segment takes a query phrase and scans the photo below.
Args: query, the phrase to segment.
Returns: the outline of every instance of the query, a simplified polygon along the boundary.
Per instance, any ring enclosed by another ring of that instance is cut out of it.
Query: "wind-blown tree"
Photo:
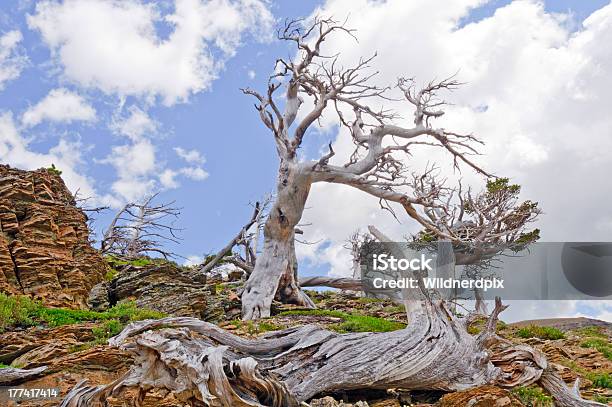
[[[521,188],[516,184],[511,184],[508,178],[500,178],[488,180],[485,189],[474,195],[470,188],[463,190],[461,184],[456,188],[440,188],[441,183],[435,168],[429,168],[424,174],[413,176],[411,186],[415,197],[421,197],[424,205],[423,216],[430,225],[417,234],[409,237],[406,247],[413,246],[418,250],[432,250],[438,252],[436,276],[441,277],[449,277],[454,274],[455,266],[468,266],[473,278],[475,273],[483,273],[490,265],[492,260],[505,250],[519,251],[529,244],[538,240],[540,231],[536,228],[529,228],[541,212],[536,201],[520,201],[519,196]],[[359,276],[353,272],[353,278],[310,277],[299,280],[302,286],[326,286],[360,291],[363,287]],[[363,247],[368,245],[372,240],[362,237],[356,240],[355,235],[351,238],[351,249],[358,263],[363,256]],[[393,242],[382,232],[372,225],[368,227],[371,236],[380,242]],[[482,314],[487,314],[481,291],[475,290],[476,311]],[[394,250],[398,249],[400,245],[395,245]]]
[[[104,233],[100,245],[100,253],[117,256],[126,259],[133,259],[143,256],[153,254],[160,255],[167,259],[176,255],[164,247],[169,243],[179,243],[180,239],[178,235],[179,229],[173,224],[180,214],[180,209],[174,206],[174,202],[156,204],[154,200],[158,197],[157,193],[143,199],[141,202],[131,202],[126,204],[117,212]]]
[[[277,180],[276,200],[265,223],[263,248],[242,295],[243,319],[252,319],[269,316],[271,303],[275,296],[281,301],[307,306],[313,304],[300,289],[297,278],[297,262],[295,254],[295,228],[301,218],[312,184],[322,182],[348,185],[380,199],[382,206],[389,208],[389,202],[399,203],[409,216],[426,228],[436,227],[416,209],[428,204],[428,196],[414,196],[411,192],[407,161],[414,147],[422,145],[444,149],[452,157],[455,168],[463,164],[485,175],[490,175],[469,159],[479,141],[471,135],[458,133],[434,126],[434,122],[442,116],[445,103],[439,96],[440,92],[456,89],[460,84],[453,78],[429,83],[420,89],[411,78],[399,78],[394,87],[378,87],[372,83],[376,72],[372,72],[369,65],[374,57],[359,60],[353,67],[345,68],[340,65],[338,55],[324,55],[320,49],[326,38],[335,34],[353,35],[353,31],[330,19],[317,18],[308,26],[299,21],[289,21],[279,33],[279,39],[293,43],[298,56],[290,60],[280,58],[276,62],[276,73],[270,77],[266,93],[260,93],[251,89],[243,89],[244,93],[257,98],[256,108],[262,121],[273,136],[280,161]],[[301,159],[298,152],[313,126],[326,111],[335,113],[339,124],[348,130],[357,148],[345,164],[336,165],[329,163],[335,153],[330,143],[328,153],[313,161]],[[414,113],[414,125],[409,128],[396,125],[399,116],[393,112],[372,107],[397,95],[404,100],[408,109]],[[345,111],[352,111],[350,120],[345,117]]]
[[[485,189],[474,196],[469,188],[465,194],[460,190],[446,190],[439,194],[430,194],[436,184],[435,175],[430,172],[426,175],[414,180],[414,188],[418,195],[427,196],[429,201],[424,212],[435,229],[427,228],[412,238],[418,243],[436,242],[438,255],[438,263],[442,269],[437,274],[454,274],[456,265],[466,265],[468,273],[473,279],[489,271],[493,258],[506,250],[519,251],[539,239],[539,229],[528,229],[541,212],[537,202],[519,200],[520,186],[509,182],[509,178],[499,178],[487,181]],[[474,289],[476,311],[485,315],[487,311],[481,289]]]

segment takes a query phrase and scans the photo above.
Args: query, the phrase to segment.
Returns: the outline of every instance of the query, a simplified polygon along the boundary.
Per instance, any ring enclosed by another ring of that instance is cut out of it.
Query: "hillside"
[[[196,268],[183,267],[169,261],[146,258],[128,261],[102,256],[90,246],[85,214],[78,208],[58,175],[49,170],[26,172],[0,166],[0,258],[0,384],[33,388],[60,388],[59,398],[23,401],[19,406],[53,406],[84,379],[90,385],[106,385],[124,377],[137,360],[129,345],[121,350],[107,342],[131,323],[170,316],[195,318],[212,323],[243,339],[267,338],[275,332],[311,325],[324,327],[335,333],[393,332],[407,327],[404,307],[389,301],[362,297],[354,292],[308,292],[318,309],[272,303],[272,317],[251,321],[241,321],[240,295],[244,282],[243,271],[230,264],[220,264],[205,276]],[[526,321],[507,325],[498,321],[497,333],[511,343],[532,346],[546,355],[552,367],[569,386],[579,377],[582,397],[612,405],[612,329],[609,323],[583,318],[566,318],[553,320]],[[407,405],[448,407],[471,406],[552,406],[551,398],[537,385],[508,389],[487,385],[459,392],[409,391],[399,388],[319,394],[304,404],[312,407],[355,406],[386,407]],[[117,389],[105,399],[112,406],[134,405],[141,396],[143,406],[188,406],[185,394],[166,392],[155,382],[145,394],[138,394],[133,388]],[[482,318],[474,321],[467,330],[472,335],[479,335],[486,320]],[[18,405],[1,393],[0,405]],[[172,335],[199,336],[178,328]],[[132,344],[143,339],[128,340]]]

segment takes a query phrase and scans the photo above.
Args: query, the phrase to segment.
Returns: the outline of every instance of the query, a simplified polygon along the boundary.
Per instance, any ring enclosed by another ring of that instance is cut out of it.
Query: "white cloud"
[[[174,150],[178,156],[185,160],[186,162],[190,163],[194,163],[201,164],[205,163],[205,159],[199,151],[195,150],[186,150],[180,147],[175,147]]]
[[[253,70],[249,70],[248,69],[247,74],[249,78],[249,79],[253,80],[256,76],[256,72]]]
[[[185,167],[180,170],[180,171],[184,176],[192,180],[201,181],[199,180],[204,180],[210,175],[200,167]]]
[[[538,224],[546,241],[609,240],[609,229],[601,226],[601,216],[592,215],[608,213],[610,197],[608,174],[612,172],[612,162],[609,155],[612,150],[612,119],[606,102],[612,81],[608,73],[612,68],[612,48],[607,45],[612,35],[612,5],[606,6],[592,14],[576,32],[570,32],[565,16],[545,12],[541,1],[517,1],[497,10],[493,16],[464,26],[460,25],[471,9],[484,2],[475,0],[451,2],[443,7],[427,0],[374,2],[365,0],[328,0],[315,14],[332,15],[341,20],[350,14],[348,25],[356,30],[360,43],[356,43],[348,36],[338,35],[325,41],[323,53],[331,54],[342,50],[340,64],[351,67],[360,57],[379,53],[372,67],[381,73],[377,81],[381,84],[393,84],[398,76],[414,76],[421,82],[459,72],[459,80],[468,84],[447,97],[452,103],[439,126],[480,136],[486,143],[478,160],[485,168],[523,185],[523,198],[539,201],[545,213]],[[317,262],[326,261],[335,275],[340,268],[335,261],[340,247],[351,232],[373,223],[398,240],[418,227],[398,209],[402,225],[382,213],[375,201],[345,187],[324,184],[313,186],[304,221],[313,221],[313,226],[305,229],[307,241],[328,235],[331,244],[301,254]],[[428,161],[447,163],[450,158],[434,151],[421,152],[416,150],[409,164],[417,171]],[[337,162],[352,152],[353,144],[345,137],[339,137],[334,146]],[[406,104],[385,102],[385,108],[393,107],[406,117],[405,125],[410,125],[411,110]],[[474,182],[475,178],[468,169],[462,175],[465,180]],[[573,312],[567,306],[549,312]],[[350,264],[346,264],[346,276],[350,273]]]
[[[186,258],[183,264],[185,266],[196,266],[202,264],[204,258],[203,256],[191,255]]]
[[[111,128],[118,133],[126,136],[133,141],[137,141],[144,137],[150,136],[156,133],[158,128],[158,123],[153,119],[144,111],[136,106],[130,106],[128,110],[130,115],[126,118],[115,118],[111,125]]]
[[[68,187],[73,193],[78,190],[81,197],[90,198],[97,202],[97,195],[91,179],[84,175],[82,153],[87,149],[78,141],[70,141],[64,138],[60,139],[57,145],[53,147],[46,153],[37,153],[30,150],[28,141],[18,131],[11,113],[0,114],[0,162],[22,169],[31,170],[50,167],[53,163],[62,173],[62,177]]]
[[[23,38],[21,32],[16,30],[12,30],[0,36],[0,91],[4,88],[5,83],[18,77],[27,63],[27,57],[19,53],[18,47]]]
[[[155,148],[149,139],[142,139],[129,144],[121,145],[113,147],[110,154],[100,162],[112,165],[117,173],[117,180],[112,183],[112,191],[117,194],[126,201],[131,202],[137,201],[151,191],[155,189],[155,181],[152,176],[156,169],[156,153]]]
[[[129,143],[113,146],[109,155],[99,162],[113,166],[118,178],[113,182],[111,189],[116,194],[114,198],[116,202],[133,202],[139,200],[152,191],[163,189],[174,189],[180,186],[178,177],[182,177],[196,181],[201,181],[207,179],[208,173],[200,166],[206,161],[201,153],[196,150],[188,150],[178,147],[174,148],[175,153],[183,160],[191,165],[176,169],[168,168],[166,163],[159,160],[158,151],[151,138],[158,133],[159,123],[150,117],[148,113],[136,106],[130,106],[128,110],[129,114],[126,118],[117,114],[110,127],[118,134],[129,138]]]
[[[35,105],[29,108],[23,115],[21,120],[24,125],[28,127],[36,126],[45,120],[56,122],[61,122],[70,123],[74,121],[94,121],[96,117],[96,110],[81,96],[64,88],[60,88],[51,90],[48,95]]]
[[[163,187],[167,189],[171,189],[178,188],[180,184],[178,182],[175,177],[179,174],[177,172],[171,169],[166,169],[160,174],[159,179],[160,182]]]
[[[66,78],[85,87],[95,87],[108,94],[143,96],[149,99],[160,97],[166,105],[188,100],[189,96],[208,88],[223,66],[225,60],[234,54],[244,34],[250,32],[262,37],[272,23],[272,17],[262,0],[209,0],[176,0],[174,14],[165,14],[153,3],[146,4],[137,0],[68,0],[61,2],[47,0],[37,3],[35,14],[28,16],[28,27],[39,31],[45,44],[50,48],[56,61],[63,69],[63,73]],[[167,38],[160,37],[155,27],[160,25],[164,25],[172,29]]]

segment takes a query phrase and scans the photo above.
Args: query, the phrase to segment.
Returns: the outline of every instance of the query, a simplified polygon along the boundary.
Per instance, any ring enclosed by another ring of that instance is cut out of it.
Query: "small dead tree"
[[[268,208],[272,200],[271,196],[267,195],[260,201],[256,202],[250,219],[230,241],[219,251],[213,256],[203,263],[200,272],[207,273],[215,267],[220,261],[229,262],[241,268],[249,275],[254,268],[257,258],[259,236],[262,228],[262,220],[268,215]],[[245,257],[242,257],[239,253],[232,251],[236,247],[241,247]]]
[[[377,87],[371,83],[376,73],[370,71],[369,65],[374,57],[359,60],[353,67],[345,68],[340,65],[338,56],[323,55],[321,45],[330,35],[341,34],[353,36],[353,31],[331,19],[315,18],[311,24],[304,25],[302,21],[289,21],[279,33],[279,39],[294,44],[298,55],[294,60],[277,59],[276,73],[270,77],[266,92],[260,93],[251,89],[242,89],[245,94],[253,96],[257,101],[255,106],[262,121],[272,134],[280,162],[278,171],[276,199],[264,226],[264,242],[262,252],[242,294],[243,319],[251,319],[269,316],[271,303],[275,296],[282,302],[307,305],[311,302],[300,289],[297,277],[297,263],[295,253],[295,228],[302,216],[311,185],[318,182],[344,184],[379,198],[383,206],[388,207],[389,202],[400,204],[409,216],[427,228],[431,223],[415,208],[427,204],[427,196],[413,196],[407,178],[407,159],[416,146],[438,147],[448,152],[457,168],[462,163],[485,175],[489,175],[468,158],[476,152],[474,145],[480,143],[475,137],[434,127],[433,123],[443,115],[444,102],[439,96],[440,92],[456,89],[460,84],[453,78],[429,83],[419,89],[413,79],[400,78],[394,87]],[[313,161],[303,160],[298,155],[298,151],[313,126],[326,110],[336,114],[339,124],[347,130],[356,146],[355,151],[344,164],[334,165],[329,162],[335,153],[330,143],[328,153]],[[414,127],[403,127],[396,124],[397,114],[386,110],[378,110],[370,106],[396,96],[402,98],[414,113]],[[312,101],[312,106],[305,112],[305,99]],[[345,117],[345,111],[352,111],[350,122]],[[285,87],[284,95],[279,95],[281,87]]]
[[[174,206],[175,202],[157,204],[153,201],[159,196],[157,192],[139,203],[127,203],[118,211],[103,234],[100,247],[101,253],[114,255],[126,259],[134,259],[146,255],[154,253],[162,256],[166,259],[176,257],[174,253],[164,247],[169,243],[179,243],[180,239],[178,235],[180,229],[174,226],[174,222],[180,214],[180,209]]]

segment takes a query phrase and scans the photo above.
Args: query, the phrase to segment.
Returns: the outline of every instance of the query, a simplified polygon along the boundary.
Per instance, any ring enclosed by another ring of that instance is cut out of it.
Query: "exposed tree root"
[[[494,333],[497,317],[504,308],[498,300],[496,307],[482,333],[476,337],[469,335],[465,329],[467,321],[458,319],[448,312],[443,303],[426,305],[408,328],[392,332],[340,334],[311,325],[274,332],[255,340],[248,340],[229,333],[212,324],[191,318],[169,318],[136,322],[127,326],[122,333],[110,340],[110,345],[120,347],[134,354],[134,364],[125,376],[106,386],[90,387],[81,382],[65,399],[62,407],[91,406],[126,388],[137,388],[140,402],[149,390],[172,391],[178,399],[197,405],[222,406],[296,406],[320,393],[340,390],[397,388],[454,391],[489,384],[511,387],[539,382],[552,394],[559,406],[590,406],[599,404],[583,400],[577,394],[570,391],[548,366],[545,358],[540,352],[527,346],[506,344]]]

